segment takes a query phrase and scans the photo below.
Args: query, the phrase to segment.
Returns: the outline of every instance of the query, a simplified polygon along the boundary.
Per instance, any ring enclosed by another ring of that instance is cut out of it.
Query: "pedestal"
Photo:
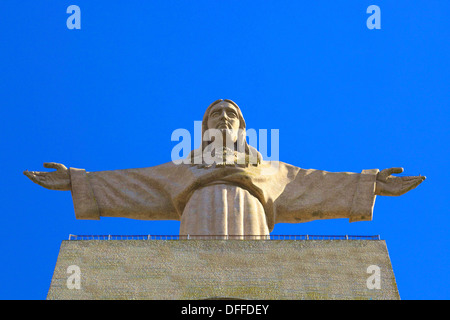
[[[191,299],[375,299],[400,299],[385,241],[381,240],[78,240],[62,241],[62,243],[47,299]],[[79,275],[79,288],[73,285]],[[376,288],[376,277],[378,277],[380,286]],[[379,274],[371,273],[378,268]],[[76,273],[77,267],[80,273]]]

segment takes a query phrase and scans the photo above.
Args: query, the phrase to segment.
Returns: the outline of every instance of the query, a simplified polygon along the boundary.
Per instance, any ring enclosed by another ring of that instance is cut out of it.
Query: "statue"
[[[180,163],[171,162],[147,168],[92,172],[87,172],[83,169],[69,168],[57,163],[44,163],[44,167],[57,170],[50,172],[23,171],[25,175],[34,182],[48,189],[71,191],[77,219],[100,219],[100,217],[122,217],[146,220],[180,220],[180,236],[202,236],[206,235],[233,236],[251,235],[264,237],[270,234],[276,223],[297,223],[320,219],[348,218],[350,222],[371,220],[376,196],[399,196],[413,189],[425,180],[424,176],[395,177],[391,175],[403,172],[403,168],[390,168],[380,171],[376,169],[364,170],[360,173],[336,172],[299,168],[279,161],[275,162],[277,170],[273,170],[273,162],[264,160],[256,149],[247,144],[245,137],[245,122],[240,109],[234,101],[221,99],[212,103],[206,110],[202,123],[202,144],[200,148],[191,152],[187,161]]]

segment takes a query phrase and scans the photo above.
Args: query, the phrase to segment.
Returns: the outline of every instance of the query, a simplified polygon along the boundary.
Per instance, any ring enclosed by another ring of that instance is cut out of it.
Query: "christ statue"
[[[173,161],[152,167],[106,171],[88,172],[83,169],[69,168],[57,163],[44,163],[44,167],[57,170],[49,172],[24,171],[24,174],[34,182],[46,188],[54,190],[71,190],[76,218],[98,220],[102,217],[121,217],[145,220],[180,220],[180,236],[268,236],[276,223],[298,223],[321,219],[348,218],[350,222],[372,220],[373,209],[376,196],[399,196],[413,189],[425,180],[425,176],[392,176],[402,172],[403,168],[374,169],[364,170],[360,173],[336,172],[300,168],[280,161],[266,161],[256,149],[248,144],[245,137],[246,124],[240,108],[233,101],[220,99],[212,103],[205,112],[202,123],[202,142],[199,148],[192,151],[185,161]]]

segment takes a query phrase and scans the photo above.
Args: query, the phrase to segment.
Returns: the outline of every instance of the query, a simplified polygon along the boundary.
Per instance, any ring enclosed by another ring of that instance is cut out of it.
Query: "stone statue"
[[[191,152],[185,163],[170,162],[147,168],[92,172],[87,172],[83,169],[69,168],[57,163],[44,163],[44,167],[57,169],[51,172],[40,172],[24,171],[25,175],[34,182],[48,189],[71,191],[77,219],[100,219],[100,217],[122,217],[146,220],[180,220],[180,235],[200,236],[205,235],[240,236],[245,235],[268,236],[276,223],[297,223],[320,219],[348,218],[350,222],[371,220],[376,195],[387,196],[399,196],[413,189],[425,180],[424,176],[395,177],[391,175],[403,172],[402,168],[364,170],[360,173],[336,172],[299,168],[292,165],[277,161],[275,171],[273,161],[265,161],[256,149],[247,144],[245,137],[245,122],[240,109],[234,101],[221,99],[214,102],[207,108],[202,123],[202,144],[200,148]],[[210,129],[223,135],[210,135],[210,139],[205,139]]]

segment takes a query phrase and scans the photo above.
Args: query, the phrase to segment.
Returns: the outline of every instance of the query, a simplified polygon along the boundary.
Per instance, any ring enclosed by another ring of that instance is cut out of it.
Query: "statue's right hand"
[[[63,190],[61,191],[71,190],[71,183],[69,170],[62,164],[56,163],[45,163],[42,165],[46,168],[52,168],[57,170],[50,172],[45,172],[29,171],[27,170],[23,172],[28,178],[37,184],[44,187],[48,189],[57,190]]]

